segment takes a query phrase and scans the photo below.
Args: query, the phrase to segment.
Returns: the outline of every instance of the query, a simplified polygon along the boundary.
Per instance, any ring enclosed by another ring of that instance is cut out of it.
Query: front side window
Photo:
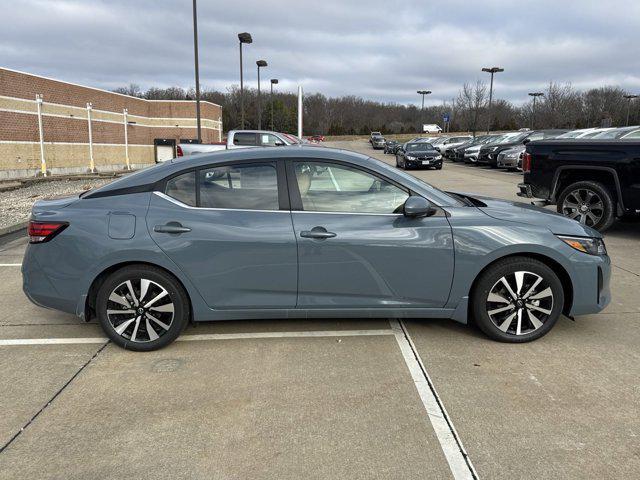
[[[295,169],[296,178],[301,198],[303,210],[307,211],[328,212],[384,214],[400,213],[405,202],[409,195],[406,191],[381,178],[358,169],[342,165],[320,162],[295,162]]]
[[[165,194],[189,206],[196,206],[196,184],[195,179],[196,173],[195,171],[191,171],[172,178],[167,181],[165,190]]]
[[[222,166],[201,170],[199,176],[200,202],[198,206],[206,208],[245,209],[258,210],[279,210],[277,178],[276,168],[274,164],[252,164],[250,165],[240,165]]]
[[[233,144],[239,146],[256,146],[256,134],[247,132],[235,132],[233,139]]]

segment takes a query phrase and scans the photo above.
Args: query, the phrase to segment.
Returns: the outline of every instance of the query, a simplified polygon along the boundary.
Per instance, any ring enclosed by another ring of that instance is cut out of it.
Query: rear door
[[[299,274],[298,308],[337,308],[443,307],[448,299],[453,273],[454,260],[452,231],[443,211],[428,218],[407,218],[401,212],[405,201],[412,192],[372,172],[348,164],[329,161],[314,161],[300,160],[288,163],[289,190],[291,195],[293,223],[298,242]]]
[[[217,309],[260,308],[292,308],[296,305],[297,283],[297,252],[286,190],[283,162],[274,161],[253,161],[210,166],[183,172],[167,180],[162,192],[153,192],[147,217],[148,229],[155,242],[192,281],[210,307]]]

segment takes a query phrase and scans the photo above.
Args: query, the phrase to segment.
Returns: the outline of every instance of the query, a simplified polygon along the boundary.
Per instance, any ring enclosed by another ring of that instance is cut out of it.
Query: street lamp
[[[242,47],[243,43],[249,44],[252,43],[252,38],[250,34],[246,32],[240,33],[238,35],[240,51],[240,92],[241,114],[241,129],[245,128],[244,102],[243,83],[243,70],[242,51]]]
[[[489,115],[487,127],[487,135],[490,131],[491,121],[491,113],[492,101],[493,79],[495,73],[499,73],[504,71],[504,69],[499,67],[492,67],[490,68],[482,68],[482,72],[486,72],[491,74],[490,89],[490,94],[488,110],[489,111]]]
[[[274,131],[273,110],[273,86],[274,84],[278,84],[278,79],[271,79],[270,82],[270,89],[271,87],[270,96],[270,104],[271,122],[270,120],[271,126],[270,124],[271,131]]]
[[[197,130],[197,135],[198,143],[201,143],[201,124],[200,101],[199,69],[198,50],[197,14],[197,0],[193,0],[192,8],[193,18],[194,49],[195,76],[196,104]]]
[[[421,121],[424,125],[424,112],[423,114],[424,108],[424,101],[425,95],[431,94],[433,92],[426,90],[418,90],[417,93],[422,96],[421,116]],[[422,132],[423,128],[423,126],[421,129]]]
[[[261,98],[260,77],[260,69],[261,67],[265,67],[269,64],[264,60],[258,60],[256,63],[257,67],[258,77],[258,130],[261,130]]]
[[[630,107],[632,99],[640,97],[638,96],[640,95],[628,94],[623,97],[627,99],[627,111],[626,122],[626,126],[629,126],[630,111]]]
[[[537,97],[544,96],[544,93],[540,92],[531,92],[527,94],[532,97],[533,97],[533,105],[532,112],[531,129],[533,130],[535,126],[535,117],[536,101]]]

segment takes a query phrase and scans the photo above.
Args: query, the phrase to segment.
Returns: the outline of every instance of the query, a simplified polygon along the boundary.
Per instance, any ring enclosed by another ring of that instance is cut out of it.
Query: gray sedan
[[[134,350],[153,350],[171,343],[189,322],[251,318],[374,317],[449,318],[462,323],[475,322],[491,339],[521,343],[546,335],[562,314],[575,315],[597,312],[609,303],[610,262],[600,233],[557,214],[528,205],[464,194],[445,192],[368,156],[334,149],[294,146],[277,149],[251,149],[220,152],[173,160],[130,175],[82,195],[35,202],[29,227],[30,242],[22,265],[25,293],[37,305],[73,313],[86,320],[96,317],[115,344]]]

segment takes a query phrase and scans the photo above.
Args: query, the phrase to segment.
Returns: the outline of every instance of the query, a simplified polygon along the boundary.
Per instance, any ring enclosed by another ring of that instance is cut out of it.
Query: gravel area
[[[114,178],[106,178],[104,179],[64,180],[56,181],[47,181],[14,190],[0,192],[0,228],[5,227],[28,220],[33,203],[37,200],[49,197],[77,194],[85,190],[98,187],[110,182]]]

